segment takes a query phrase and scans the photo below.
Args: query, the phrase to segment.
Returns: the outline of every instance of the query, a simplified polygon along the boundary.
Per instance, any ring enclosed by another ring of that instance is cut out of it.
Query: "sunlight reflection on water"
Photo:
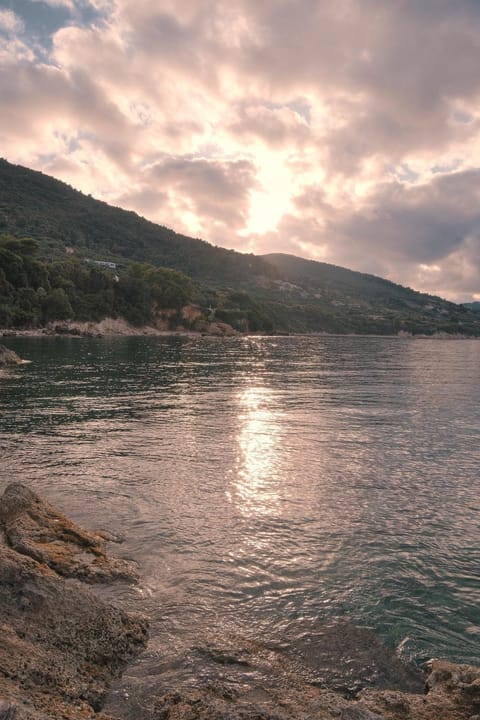
[[[258,514],[269,515],[277,513],[280,500],[280,487],[281,479],[278,472],[278,447],[282,433],[283,416],[279,409],[273,409],[273,393],[266,387],[253,385],[240,392],[237,397],[239,430],[236,439],[239,451],[233,496],[241,513],[247,516]]]

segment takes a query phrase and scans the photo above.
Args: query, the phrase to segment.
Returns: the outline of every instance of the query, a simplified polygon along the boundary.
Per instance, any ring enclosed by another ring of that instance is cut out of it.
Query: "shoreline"
[[[416,340],[422,339],[437,340],[480,340],[480,336],[476,336],[441,332],[427,334],[400,332],[396,334],[356,333],[334,333],[325,331],[311,332],[288,332],[270,333],[238,332],[225,323],[212,323],[210,329],[203,331],[190,330],[182,327],[167,330],[148,325],[134,326],[123,320],[107,318],[98,322],[54,322],[38,328],[0,328],[0,338],[5,339],[21,337],[41,338],[48,337],[88,338],[125,337],[175,337],[198,338],[202,337],[219,338],[228,338],[269,337],[273,338],[290,337],[343,337],[399,339],[403,340],[407,339]]]

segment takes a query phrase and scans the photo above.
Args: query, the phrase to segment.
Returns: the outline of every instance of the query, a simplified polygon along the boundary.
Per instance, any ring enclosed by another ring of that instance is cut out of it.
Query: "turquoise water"
[[[192,639],[214,628],[243,631],[276,642],[296,642],[338,619],[372,630],[404,660],[420,663],[432,656],[479,664],[480,604],[480,341],[364,337],[200,338],[9,338],[4,341],[32,363],[16,368],[0,379],[0,418],[1,488],[14,479],[27,482],[86,526],[121,531],[126,539],[119,552],[138,561],[144,578],[138,590],[120,587],[105,591],[132,608],[146,610],[152,618],[152,641],[141,672],[174,680],[193,674]]]

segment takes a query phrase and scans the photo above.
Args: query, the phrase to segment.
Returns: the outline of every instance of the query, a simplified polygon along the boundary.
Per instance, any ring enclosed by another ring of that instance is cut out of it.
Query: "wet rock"
[[[250,666],[250,652],[248,649],[242,648],[227,649],[223,647],[217,647],[211,643],[207,643],[203,646],[195,646],[193,649],[201,655],[214,662],[225,666],[232,665],[237,665],[246,667]]]
[[[16,706],[10,703],[0,699],[0,720],[14,720],[16,713]]]
[[[67,580],[56,572],[56,562],[44,562],[33,555],[50,559],[51,552],[29,551],[41,544],[40,531],[44,528],[46,546],[51,543],[50,524],[56,521],[67,530],[67,546],[72,538],[96,538],[71,523],[24,486],[15,485],[8,488],[0,502],[0,523],[4,529],[0,541],[0,699],[0,718],[7,720],[108,720],[99,712],[112,679],[118,677],[126,663],[146,645],[147,624],[145,619],[107,604],[76,580]],[[28,530],[35,529],[28,536],[19,532],[19,551],[9,545],[9,535],[15,540],[21,517]],[[60,543],[60,533],[53,542]]]
[[[314,696],[307,692],[300,694],[293,690],[287,693],[285,691],[264,693],[260,700],[252,699],[251,694],[233,699],[220,695],[214,689],[210,689],[182,693],[174,692],[168,693],[158,700],[152,715],[152,720],[339,720],[341,711],[337,706],[332,712],[328,702],[327,693],[321,694],[318,690]],[[346,702],[339,698],[339,703]]]
[[[480,668],[467,665],[457,665],[441,660],[434,660],[429,663],[430,673],[426,683],[429,696],[433,698],[449,699],[457,708],[464,708],[469,715],[479,714],[480,710]]]
[[[477,682],[480,670],[437,661],[433,663],[425,692],[425,675],[422,689],[418,692],[407,692],[397,689],[365,689],[355,699],[311,683],[300,663],[290,652],[266,647],[261,641],[249,640],[230,634],[223,639],[218,635],[194,649],[204,658],[221,666],[221,679],[216,682],[206,682],[203,687],[169,692],[154,699],[154,688],[150,696],[150,713],[140,717],[151,720],[472,720],[478,712],[477,699]],[[353,652],[353,646],[349,647],[348,655]]]
[[[0,344],[0,365],[13,365],[22,364],[22,359],[13,351],[3,345]]]
[[[0,507],[0,520],[3,525],[8,543],[17,552],[30,557],[48,566],[64,577],[74,577],[87,582],[110,582],[117,579],[132,581],[137,580],[137,573],[132,564],[124,560],[112,557],[106,554],[104,540],[112,538],[107,533],[87,531],[70,520],[22,484],[16,483],[7,486]]]

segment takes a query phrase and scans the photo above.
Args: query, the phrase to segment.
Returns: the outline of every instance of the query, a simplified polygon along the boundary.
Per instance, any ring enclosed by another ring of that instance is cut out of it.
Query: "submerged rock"
[[[306,676],[312,684],[327,686],[344,694],[354,695],[368,685],[380,690],[385,688],[411,692],[423,692],[425,681],[424,675],[417,667],[404,664],[397,656],[394,650],[384,645],[372,631],[358,627],[350,622],[343,621],[324,626],[319,625],[310,627],[310,632],[292,644],[292,652],[296,654],[308,668]]]
[[[99,712],[112,679],[118,677],[126,663],[145,646],[147,638],[147,623],[143,617],[119,609],[102,601],[90,590],[75,580],[67,580],[61,576],[75,577],[82,576],[82,559],[74,554],[70,546],[75,545],[86,548],[85,574],[90,575],[89,551],[98,545],[97,535],[88,533],[72,523],[24,486],[16,484],[8,487],[0,501],[0,524],[2,528],[0,540],[0,716],[17,720],[78,720],[87,718],[108,719]],[[102,549],[104,564],[109,568],[110,560]],[[109,573],[103,573],[103,579],[110,578]]]
[[[314,653],[313,647],[301,654],[298,647],[268,645],[260,639],[249,639],[220,628],[216,631],[212,628],[211,635],[198,636],[187,657],[198,671],[197,682],[192,678],[178,685],[165,683],[161,676],[147,679],[147,691],[137,675],[126,692],[112,693],[108,706],[112,713],[134,720],[480,720],[478,692],[480,669],[454,665],[441,661],[433,661],[429,677],[419,671],[417,675],[398,676],[395,659],[388,679],[384,674],[380,679],[381,686],[361,691],[354,696],[335,690],[329,684],[319,685],[316,677],[309,672],[312,661],[308,653]],[[345,663],[349,663],[356,641],[364,642],[369,637],[352,626],[344,623],[336,627],[340,638],[345,640],[347,632],[352,632],[352,638],[347,640]],[[329,642],[332,646],[333,628],[328,630]],[[376,653],[381,649],[377,641],[372,649]],[[326,652],[326,646],[321,639],[321,653]],[[384,649],[383,663],[390,651]],[[332,664],[339,659],[332,655]],[[201,661],[196,665],[195,655]]]

